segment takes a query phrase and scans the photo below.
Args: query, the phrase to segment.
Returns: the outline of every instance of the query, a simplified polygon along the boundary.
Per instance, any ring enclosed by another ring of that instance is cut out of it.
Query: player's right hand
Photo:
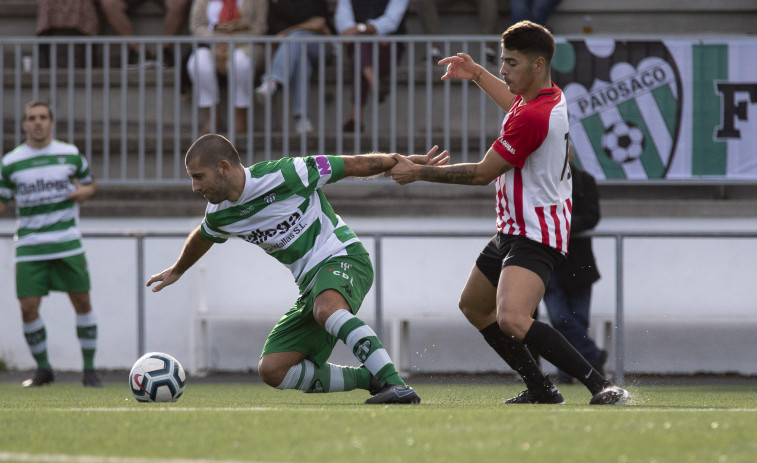
[[[446,72],[441,78],[441,80],[454,79],[472,79],[475,71],[478,65],[468,54],[462,53],[457,53],[456,55],[444,58],[438,62],[438,66],[447,66]]]
[[[406,157],[398,154],[393,154],[392,156],[398,163],[388,172],[394,181],[401,185],[411,183],[416,180],[414,173],[414,171],[416,164]]]
[[[150,279],[147,281],[146,286],[150,286],[156,282],[161,282],[153,288],[152,287],[152,292],[158,292],[166,286],[172,284],[178,280],[181,276],[181,274],[174,273],[171,267],[158,274],[152,275]]]

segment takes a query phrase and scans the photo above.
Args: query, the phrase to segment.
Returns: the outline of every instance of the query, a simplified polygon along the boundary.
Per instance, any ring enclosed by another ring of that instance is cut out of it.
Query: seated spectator
[[[135,8],[144,3],[147,0],[99,0],[102,9],[107,22],[118,35],[125,36],[134,36],[133,24],[128,14]],[[186,20],[190,0],[154,0],[162,4],[165,10],[163,34],[169,36],[178,35]],[[137,64],[139,57],[139,49],[136,43],[128,43],[129,53],[128,60],[129,64]],[[164,64],[173,65],[174,61],[173,49],[169,43],[164,43]]]
[[[230,70],[234,69],[234,79],[233,102],[235,109],[234,131],[241,132],[246,130],[247,111],[251,104],[252,96],[250,91],[255,74],[263,70],[264,58],[264,47],[262,43],[255,43],[252,50],[245,44],[237,43],[231,57],[229,43],[218,42],[215,46],[215,54],[208,45],[203,45],[190,55],[187,65],[187,69],[190,79],[198,88],[198,106],[205,115],[205,121],[201,131],[209,134],[212,128],[210,107],[219,105],[219,83],[218,74],[227,75]],[[190,27],[192,34],[198,37],[245,37],[266,34],[268,0],[194,0],[190,15]]]
[[[438,35],[439,10],[437,4],[437,0],[414,0],[413,3],[415,13],[421,25],[424,34],[429,35]],[[441,50],[438,45],[432,43],[427,58],[431,60],[434,64],[443,57]]]
[[[261,104],[273,95],[284,85],[289,85],[292,89],[293,114],[296,120],[296,131],[301,134],[310,132],[314,130],[308,114],[308,88],[313,66],[317,63],[319,55],[319,43],[294,42],[279,45],[274,54],[271,67],[263,77],[261,85],[256,89],[256,97]],[[269,0],[268,33],[284,37],[301,37],[332,34],[327,22],[328,12],[325,0]],[[306,46],[307,59],[301,63],[302,46]]]
[[[513,24],[525,20],[529,20],[538,24],[545,26],[549,16],[557,6],[561,0],[510,0],[511,15]]]
[[[37,18],[36,31],[37,35],[44,36],[98,35],[100,27],[98,12],[94,0],[71,0],[63,2],[51,0],[37,0]],[[41,45],[40,62],[40,67],[49,67],[50,58],[49,53],[50,48],[48,44]],[[77,66],[83,67],[84,63],[83,45],[76,45],[75,60]],[[67,53],[61,53],[57,64],[63,66],[67,65]],[[65,51],[65,47],[59,47],[60,50]]]
[[[405,33],[405,16],[408,6],[408,0],[338,0],[334,16],[335,26],[338,33],[344,36],[367,35],[392,35]],[[356,127],[357,105],[361,112],[367,100],[368,93],[373,87],[375,82],[388,72],[391,65],[391,49],[389,43],[380,43],[378,49],[378,70],[373,69],[373,42],[361,42],[357,51],[352,43],[347,46],[347,51],[351,58],[354,66],[358,52],[360,57],[360,82],[353,83],[354,101],[348,120],[344,124],[343,131],[352,131],[362,129]],[[398,54],[402,51],[402,47],[398,47]],[[355,72],[351,72],[349,76],[353,76]]]
[[[439,4],[444,4],[448,5],[458,3],[458,0],[413,0],[415,12],[421,24],[424,34],[431,35],[438,35],[439,11]],[[498,7],[497,0],[474,0],[477,6],[479,26],[479,34],[484,35],[492,35],[499,34],[503,31],[498,24],[499,11]],[[497,64],[499,61],[499,53],[498,48],[487,44],[486,51],[486,59],[489,64]],[[435,63],[443,57],[442,52],[436,44],[432,44],[428,58]]]

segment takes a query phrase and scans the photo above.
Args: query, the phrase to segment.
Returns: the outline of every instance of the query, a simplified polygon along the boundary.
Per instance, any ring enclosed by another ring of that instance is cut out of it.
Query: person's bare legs
[[[134,36],[134,31],[133,24],[127,13],[127,6],[125,1],[121,0],[100,0],[100,4],[107,22],[114,30],[118,35],[125,36]],[[128,47],[135,52],[139,51],[137,43],[129,43]]]
[[[168,36],[174,36],[179,34],[187,19],[187,15],[190,4],[188,0],[165,0],[164,34]]]
[[[563,401],[562,397],[548,378],[543,375],[539,366],[525,345],[504,332],[498,323],[497,310],[498,290],[481,271],[478,267],[474,265],[462,293],[459,305],[461,310],[470,323],[479,330],[486,341],[494,350],[524,381],[528,389],[510,401],[518,399],[517,403],[559,403]],[[520,401],[527,398],[527,402]]]

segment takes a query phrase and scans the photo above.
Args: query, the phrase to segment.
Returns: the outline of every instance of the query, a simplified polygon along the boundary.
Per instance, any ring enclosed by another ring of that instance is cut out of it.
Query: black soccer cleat
[[[593,396],[589,403],[592,405],[622,405],[626,403],[630,397],[630,394],[625,389],[612,385],[614,386],[609,386]]]
[[[421,400],[419,396],[412,387],[406,386],[392,385],[390,384],[385,386],[372,397],[366,400],[364,404],[419,404]]]
[[[33,377],[22,382],[23,387],[37,387],[52,383],[54,380],[54,375],[51,369],[37,369]]]
[[[96,387],[101,388],[103,386],[99,377],[94,369],[85,369],[83,373],[82,382],[84,387]]]
[[[506,400],[504,404],[564,404],[564,398],[557,388],[554,387],[547,392],[536,394],[529,390],[525,390],[514,397]]]

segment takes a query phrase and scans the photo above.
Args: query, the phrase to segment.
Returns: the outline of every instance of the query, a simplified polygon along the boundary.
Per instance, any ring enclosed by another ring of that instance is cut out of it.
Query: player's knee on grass
[[[289,366],[283,366],[277,362],[273,361],[269,356],[263,356],[260,360],[258,366],[258,373],[265,384],[272,387],[276,387],[280,385],[284,379],[289,368]]]

